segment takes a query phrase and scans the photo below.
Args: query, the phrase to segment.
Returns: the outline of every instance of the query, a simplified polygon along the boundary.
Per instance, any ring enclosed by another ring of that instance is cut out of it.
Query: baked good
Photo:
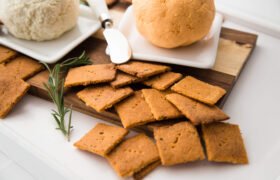
[[[129,96],[133,93],[133,91],[130,87],[116,89],[112,87],[109,85],[103,85],[101,86],[96,86],[88,87],[81,91],[77,93],[77,96],[86,103],[86,105],[91,107],[97,111],[100,112],[105,110],[111,107],[118,102]]]
[[[173,125],[167,126],[158,127],[154,129],[154,135],[162,164],[167,166],[184,163],[190,162],[198,160],[203,160],[205,157],[199,136],[195,127],[191,123],[187,122],[180,122]]]
[[[127,63],[116,66],[118,67],[116,68],[124,72],[140,78],[145,78],[162,73],[170,70],[170,67],[163,65],[155,64],[151,63],[147,63],[138,61],[130,61]]]
[[[124,141],[118,146],[109,154],[108,154],[107,158],[111,165],[118,174],[122,177],[132,176],[135,173],[146,167],[148,165],[158,160],[159,160],[158,150],[157,150],[156,146],[150,138],[143,134],[138,135]]]
[[[116,112],[117,112],[119,116],[124,127],[127,128],[135,127],[136,126],[146,124],[146,123],[156,121],[150,109],[143,96],[141,91],[136,91],[134,94],[123,101],[115,105]]]
[[[165,94],[155,89],[141,89],[142,93],[145,100],[149,106],[153,115],[154,116],[156,120],[162,120],[179,118],[183,116],[182,114],[175,106],[165,99]]]
[[[10,60],[15,57],[17,53],[14,51],[10,49],[3,46],[0,46],[0,64],[3,63],[4,63]]]
[[[214,105],[226,92],[223,88],[206,83],[195,78],[191,76],[188,76],[183,79],[171,87],[172,90],[181,94],[197,100],[210,105]]]
[[[121,72],[117,72],[116,77],[114,81],[110,82],[111,86],[115,88],[118,88],[131,84],[140,80],[140,78],[138,78],[129,74]]]
[[[77,147],[77,148],[102,156],[104,156],[110,152],[116,145],[120,143],[123,138],[128,134],[128,130],[127,130],[123,128],[109,125],[101,123],[99,123],[78,141],[73,145]]]
[[[167,48],[173,48],[188,45],[200,40],[207,35],[211,27],[215,14],[214,0],[174,0],[170,1],[150,0],[133,0],[133,4],[132,2],[137,27],[138,31],[149,41],[153,44],[160,47]]]
[[[138,172],[136,172],[133,176],[134,180],[141,180],[151,172],[155,169],[161,165],[161,161],[159,160],[157,161],[156,161],[148,165],[142,169]]]
[[[21,99],[27,92],[30,87],[30,85],[18,78],[16,78],[12,76],[8,76],[4,74],[0,76],[0,118],[5,118],[6,116],[12,109]]]
[[[182,78],[182,74],[173,72],[168,72],[155,76],[150,78],[150,79],[143,81],[143,85],[144,84],[153,88],[163,91],[165,90]]]
[[[213,123],[211,122],[221,121],[229,119],[229,116],[227,115],[221,110],[216,106],[210,106],[187,97],[179,94],[173,93],[174,94],[170,94],[166,95],[166,99],[176,106],[194,125],[204,124]]]
[[[219,122],[215,123],[209,124],[202,126],[202,130],[203,138],[205,143],[207,155],[209,161],[220,162],[224,162],[236,164],[247,164],[248,162],[247,154],[245,148],[242,137],[240,131],[239,126],[237,125],[226,123]]]
[[[97,65],[90,65],[73,68],[70,69],[66,77],[65,82],[65,87],[70,87],[82,85],[84,86],[92,84],[96,84],[101,83],[113,81],[115,78],[116,72],[115,65],[111,64],[101,64]]]

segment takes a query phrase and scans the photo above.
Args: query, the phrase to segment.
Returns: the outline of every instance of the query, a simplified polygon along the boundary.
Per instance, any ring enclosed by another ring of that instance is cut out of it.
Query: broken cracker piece
[[[126,73],[121,72],[117,72],[117,73],[116,77],[114,81],[110,82],[111,86],[115,88],[119,88],[125,86],[136,82],[140,80],[141,79],[134,76],[130,75]]]
[[[156,144],[159,151],[160,157],[162,164],[167,166],[184,163],[205,159],[205,156],[203,150],[198,133],[195,127],[191,123],[187,122],[181,122],[168,126],[164,126],[158,127],[154,129],[154,136],[156,140]]]
[[[119,144],[124,137],[128,134],[128,130],[125,129],[120,127],[108,125],[107,124],[99,123],[77,142],[73,145],[82,150],[83,150],[96,154],[97,154],[104,157],[107,154],[118,144]]]
[[[195,125],[211,123],[213,122],[226,120],[230,117],[227,115],[220,109],[216,106],[211,106],[192,99],[182,95],[175,93],[172,94],[170,94],[166,95],[166,99],[172,103],[174,105]]]
[[[115,104],[119,102],[129,96],[133,93],[132,89],[128,87],[115,89],[109,85],[104,85],[100,86],[96,86],[88,87],[81,91],[77,93],[77,96],[86,103],[86,105],[91,107],[97,111],[100,112],[112,107]]]
[[[156,146],[150,138],[143,134],[138,134],[140,135],[135,136],[124,141],[118,146],[109,154],[108,153],[107,158],[111,165],[118,174],[122,177],[126,177],[131,176],[135,173],[146,167],[148,165],[154,162],[159,160],[158,150],[157,150]]]
[[[188,76],[183,79],[171,87],[172,90],[176,92],[194,99],[210,105],[214,105],[226,92],[227,91],[218,86],[211,85],[205,82],[199,80],[193,77],[189,76]]]
[[[227,123],[217,122],[218,123],[213,123],[205,125],[202,126],[202,130],[203,138],[205,143],[207,155],[209,161],[220,162],[224,162],[236,164],[247,164],[248,162],[247,154],[245,148],[241,134],[238,125],[231,124]]]
[[[162,91],[165,90],[178,81],[182,78],[182,74],[178,73],[170,72],[165,72],[167,73],[163,73],[154,77],[151,77],[150,79],[143,81],[143,85],[144,84],[151,87]]]
[[[124,72],[140,78],[144,78],[148,77],[165,72],[170,70],[170,67],[163,65],[148,63],[136,61],[130,61],[130,62],[116,66],[118,67],[116,68]]]
[[[145,100],[149,106],[153,115],[156,119],[157,120],[161,120],[170,119],[179,118],[183,116],[182,114],[175,106],[165,99],[165,93],[159,91],[155,89],[141,89],[142,92]]]
[[[111,64],[100,64],[96,65],[90,65],[73,68],[70,69],[66,77],[65,83],[65,87],[70,87],[83,85],[84,86],[92,84],[96,84],[101,83],[113,81],[115,78],[116,72],[115,65]]]

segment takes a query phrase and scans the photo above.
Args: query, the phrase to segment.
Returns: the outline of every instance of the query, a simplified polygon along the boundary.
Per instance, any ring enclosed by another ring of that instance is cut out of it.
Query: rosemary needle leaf
[[[90,58],[87,56],[85,52],[84,52],[78,57],[76,57],[68,59],[59,64],[57,64],[51,69],[47,64],[43,63],[46,67],[49,72],[49,75],[48,82],[43,84],[46,90],[47,90],[48,94],[54,103],[56,107],[56,110],[52,110],[52,115],[58,127],[56,129],[60,130],[67,139],[69,142],[70,140],[70,134],[73,127],[71,124],[72,122],[72,107],[68,108],[64,106],[64,77],[61,75],[65,72],[70,68],[76,67],[78,66],[87,65],[91,64]],[[67,113],[69,113],[68,120],[67,122],[65,121]]]

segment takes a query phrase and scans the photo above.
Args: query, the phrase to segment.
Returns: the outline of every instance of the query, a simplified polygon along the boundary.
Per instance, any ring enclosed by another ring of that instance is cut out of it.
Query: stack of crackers
[[[24,81],[44,69],[43,65],[30,58],[18,54],[14,51],[5,47],[0,46],[0,118],[2,119],[6,117],[7,115],[20,100],[27,92],[30,87],[30,85]]]
[[[76,94],[85,104],[98,112],[109,111],[116,111],[124,128],[114,127],[108,127],[108,125],[98,125],[87,134],[79,141],[74,145],[79,148],[105,157],[120,176],[125,177],[134,175],[140,177],[156,167],[160,164],[167,166],[207,159],[209,161],[230,163],[237,164],[245,164],[249,162],[238,125],[221,122],[230,118],[215,104],[227,93],[223,88],[209,84],[191,76],[184,76],[178,72],[173,72],[169,66],[158,64],[148,63],[137,61],[131,61],[125,64],[119,65],[107,64],[91,65],[70,69],[66,77],[65,87],[88,86]],[[154,135],[154,139],[155,143],[145,135],[141,134],[129,139],[123,140],[124,136],[128,133],[127,129],[144,125],[146,125],[152,128]],[[136,88],[135,83],[142,84]]]

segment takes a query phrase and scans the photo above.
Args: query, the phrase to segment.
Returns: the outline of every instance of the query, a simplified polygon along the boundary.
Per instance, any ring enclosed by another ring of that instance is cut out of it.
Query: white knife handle
[[[99,18],[102,23],[102,27],[105,28],[106,21],[107,23],[108,21],[112,23],[111,17],[110,17],[108,8],[106,3],[105,0],[87,0],[87,1],[89,5],[97,14]]]

